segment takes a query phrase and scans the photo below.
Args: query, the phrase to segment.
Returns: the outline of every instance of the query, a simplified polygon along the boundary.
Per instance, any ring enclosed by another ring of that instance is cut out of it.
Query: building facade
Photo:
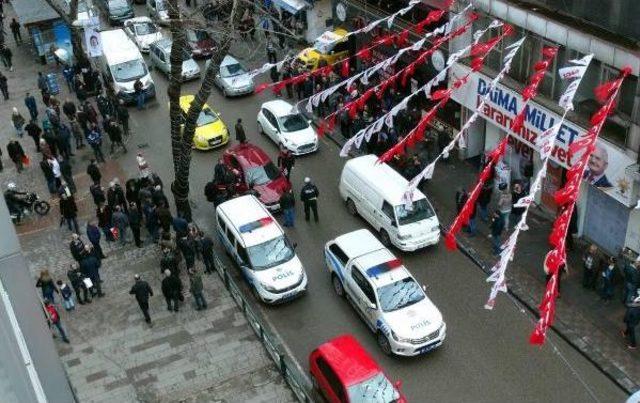
[[[637,160],[640,143],[640,93],[637,85],[640,63],[638,40],[640,27],[610,18],[603,18],[600,25],[586,21],[584,14],[595,3],[618,3],[617,12],[624,14],[627,5],[630,11],[640,3],[631,1],[588,2],[578,0],[565,2],[565,13],[547,7],[554,2],[537,0],[512,2],[505,0],[474,0],[473,4],[481,16],[474,24],[474,31],[488,25],[491,20],[500,19],[516,28],[516,34],[499,44],[486,60],[484,70],[472,75],[469,83],[454,93],[453,100],[459,105],[461,125],[475,111],[490,82],[500,69],[505,47],[526,35],[527,39],[515,58],[510,72],[493,93],[479,118],[466,134],[467,148],[461,151],[462,159],[480,158],[506,136],[511,137],[500,175],[511,180],[526,181],[537,173],[541,165],[539,155],[534,143],[536,137],[561,119],[562,111],[557,103],[565,87],[558,74],[558,69],[567,65],[569,61],[593,53],[594,57],[584,77],[574,100],[575,111],[569,113],[556,139],[556,146],[542,191],[536,201],[544,209],[552,213],[556,210],[552,194],[563,185],[566,170],[569,166],[567,147],[590,128],[589,118],[600,106],[595,99],[594,90],[597,85],[616,77],[622,67],[630,66],[633,72],[624,82],[618,98],[615,113],[609,117],[601,133],[589,167],[595,172],[585,178],[578,206],[578,234],[615,256],[624,248],[640,253],[640,210],[636,210],[640,188]],[[522,107],[522,99],[519,94],[534,71],[533,65],[541,59],[542,47],[557,46],[559,51],[539,88],[538,96],[529,103],[525,128],[518,133],[510,132],[509,123]],[[473,39],[470,33],[451,43],[449,51],[453,52],[471,43]],[[469,72],[471,68],[459,63],[450,71],[450,81]],[[468,2],[458,1],[455,7],[460,10]]]

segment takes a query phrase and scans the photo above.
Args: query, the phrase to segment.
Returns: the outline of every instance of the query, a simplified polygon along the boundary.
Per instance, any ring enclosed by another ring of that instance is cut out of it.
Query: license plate
[[[422,347],[418,350],[417,351],[418,354],[424,354],[434,349],[440,345],[440,343],[437,343],[433,344]]]

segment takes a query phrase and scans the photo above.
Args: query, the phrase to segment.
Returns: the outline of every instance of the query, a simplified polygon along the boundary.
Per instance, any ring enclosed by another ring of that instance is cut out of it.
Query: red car
[[[406,403],[406,399],[400,392],[400,380],[393,385],[379,366],[352,335],[341,335],[321,345],[310,354],[309,361],[311,376],[315,386],[330,403],[361,403],[370,402],[389,403],[393,402]]]
[[[194,58],[204,58],[211,57],[216,49],[217,45],[216,43],[208,32],[203,30],[189,29],[186,32],[186,38],[189,45],[191,49],[191,52]]]
[[[272,211],[280,210],[279,201],[282,194],[291,189],[291,184],[262,149],[252,144],[240,144],[226,150],[223,155],[224,164],[236,175],[236,191],[241,194],[245,192],[249,189],[249,185],[253,183],[253,188],[258,192],[260,201],[264,204],[266,208]]]

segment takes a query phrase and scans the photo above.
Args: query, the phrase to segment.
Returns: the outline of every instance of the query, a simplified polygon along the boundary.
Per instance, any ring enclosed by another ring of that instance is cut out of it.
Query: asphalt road
[[[348,215],[338,193],[338,180],[344,161],[338,155],[338,148],[327,139],[323,139],[318,153],[298,159],[292,174],[293,187],[299,192],[304,176],[311,176],[321,192],[319,203],[320,223],[305,223],[300,205],[295,229],[288,230],[289,237],[299,244],[297,251],[309,276],[309,290],[306,295],[285,305],[274,307],[262,306],[263,311],[304,368],[308,368],[307,355],[319,344],[339,334],[352,333],[385,369],[392,380],[403,380],[403,391],[411,401],[456,401],[583,402],[588,401],[621,402],[626,396],[619,388],[561,339],[551,332],[547,344],[541,348],[528,345],[528,336],[533,326],[533,318],[521,307],[503,296],[493,312],[482,309],[489,289],[484,274],[459,252],[447,252],[443,244],[414,253],[405,254],[395,250],[418,280],[427,286],[427,293],[441,311],[447,323],[448,334],[443,347],[427,355],[411,358],[394,358],[384,356],[377,347],[374,337],[349,304],[334,294],[323,258],[323,246],[331,238],[367,226],[363,220]],[[144,111],[131,110],[134,136],[130,145],[140,145],[152,167],[168,183],[173,177],[165,77],[154,71],[153,75],[157,90],[157,99]],[[269,93],[233,99],[224,99],[215,89],[208,102],[218,112],[231,130],[237,118],[242,117],[249,140],[276,158],[277,146],[256,133],[256,115],[260,104],[273,96]],[[193,214],[213,232],[213,208],[205,201],[203,193],[204,184],[211,179],[214,166],[222,150],[207,152],[194,151],[191,172],[192,198],[199,206]],[[183,94],[194,93],[198,87],[197,81],[183,85]],[[124,157],[132,160],[124,166],[134,166],[135,153],[131,152]]]

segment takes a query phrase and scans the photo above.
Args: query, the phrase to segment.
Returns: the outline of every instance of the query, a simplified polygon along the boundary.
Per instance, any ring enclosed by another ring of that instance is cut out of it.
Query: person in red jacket
[[[63,342],[70,343],[65,331],[61,323],[59,314],[57,310],[53,304],[48,299],[44,299],[43,303],[44,303],[45,312],[49,326],[51,327],[52,325],[57,328],[62,338]]]

